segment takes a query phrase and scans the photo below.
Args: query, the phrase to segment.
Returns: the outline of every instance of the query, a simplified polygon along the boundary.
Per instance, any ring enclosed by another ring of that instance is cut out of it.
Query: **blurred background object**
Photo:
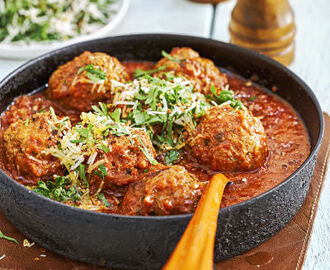
[[[0,0],[0,56],[11,58],[28,58],[37,56],[44,52],[80,41],[101,37],[107,35],[122,19],[128,8],[129,0],[24,0]]]
[[[190,1],[199,3],[216,4],[227,1],[230,1],[228,0],[190,0]]]
[[[242,46],[247,48],[256,50],[271,57],[285,65],[289,65],[293,61],[295,48],[294,40],[295,36],[295,30],[294,15],[288,0],[238,0],[232,12],[231,19],[229,27],[231,43]]]

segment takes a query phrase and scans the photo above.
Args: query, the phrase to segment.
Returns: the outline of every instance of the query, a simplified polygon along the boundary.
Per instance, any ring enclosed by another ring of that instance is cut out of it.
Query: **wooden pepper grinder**
[[[289,65],[293,61],[294,57],[295,46],[294,41],[295,33],[294,14],[288,0],[238,0],[232,12],[229,28],[232,43],[258,51],[269,56],[285,65]]]

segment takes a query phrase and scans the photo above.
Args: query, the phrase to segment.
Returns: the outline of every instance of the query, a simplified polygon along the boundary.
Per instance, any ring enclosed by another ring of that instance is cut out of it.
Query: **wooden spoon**
[[[217,225],[218,214],[223,193],[225,186],[230,180],[222,174],[217,174],[212,177],[203,194],[199,202],[195,212],[175,250],[162,270],[213,270],[213,260],[214,242]]]

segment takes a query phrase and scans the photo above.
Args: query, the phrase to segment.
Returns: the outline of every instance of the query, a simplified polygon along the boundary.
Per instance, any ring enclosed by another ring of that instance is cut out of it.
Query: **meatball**
[[[24,120],[27,118],[31,118],[32,115],[41,111],[47,110],[51,105],[51,102],[41,96],[35,96],[37,97],[27,95],[23,95],[15,99],[14,103],[10,106],[8,110],[6,110],[1,118],[1,126],[5,129],[7,129],[10,124],[15,122],[18,120]]]
[[[72,60],[61,66],[54,72],[52,74],[49,80],[49,87],[47,90],[47,95],[50,99],[58,101],[63,106],[69,109],[80,111],[89,111],[92,105],[101,101],[110,102],[112,94],[113,86],[112,80],[120,82],[125,82],[130,79],[124,67],[116,58],[103,53],[92,53],[87,51]]]
[[[253,116],[251,112],[244,108],[240,109],[233,109],[229,104],[212,107],[203,117],[201,121],[197,126],[195,132],[191,137],[192,138],[189,142],[193,156],[197,158],[202,163],[208,165],[211,169],[224,172],[244,171],[248,171],[256,169],[265,163],[267,156],[267,150],[266,135],[262,124],[260,120]]]
[[[109,151],[106,153],[100,150],[98,154],[98,158],[95,164],[99,164],[102,159],[107,172],[102,185],[103,186],[103,190],[112,189],[113,185],[122,186],[138,181],[140,176],[144,174],[144,172],[149,171],[153,165],[151,161],[155,158],[155,150],[148,134],[143,129],[131,129],[131,135],[123,136],[117,136],[113,135],[109,137]],[[91,193],[97,192],[102,182],[101,178],[93,172],[91,182]]]
[[[19,120],[11,124],[5,132],[3,139],[3,146],[7,169],[12,173],[15,178],[16,175],[21,176],[16,180],[22,180],[23,183],[28,184],[35,184],[44,177],[51,176],[55,174],[60,175],[63,173],[63,169],[60,164],[59,160],[49,154],[44,153],[48,148],[56,146],[59,140],[59,136],[56,129],[52,129],[50,122],[52,118],[49,112],[45,113],[38,113],[25,120]]]
[[[162,66],[166,66],[165,70],[161,72],[155,74],[155,76],[159,76],[165,71],[174,71],[176,76],[184,76],[194,84],[195,91],[200,92],[204,94],[210,94],[210,87],[213,85],[218,93],[227,83],[227,78],[226,74],[221,73],[211,60],[204,58],[200,57],[198,53],[190,48],[184,47],[180,48],[173,48],[170,55],[178,61],[175,61],[165,57],[160,60],[156,65],[156,69]]]
[[[166,167],[154,173],[152,173],[144,177],[142,181],[130,185],[127,192],[124,197],[122,204],[121,213],[128,215],[165,215],[189,213],[194,212],[206,182],[199,182],[193,174],[188,173],[184,167],[175,165],[175,166]]]

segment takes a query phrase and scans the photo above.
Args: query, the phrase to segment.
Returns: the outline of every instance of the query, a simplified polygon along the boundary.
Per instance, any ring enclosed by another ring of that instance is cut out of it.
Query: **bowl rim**
[[[59,48],[43,54],[33,59],[28,61],[7,75],[0,83],[0,88],[18,73],[42,60],[49,58],[55,55],[60,55],[62,51],[70,50],[71,48],[78,47],[78,48],[82,45],[91,45],[99,42],[116,39],[138,39],[159,38],[164,39],[169,38],[181,38],[204,42],[209,42],[210,44],[219,45],[226,47],[238,52],[260,59],[268,64],[272,65],[284,72],[299,84],[301,85],[305,92],[310,97],[314,104],[319,118],[319,124],[320,128],[315,145],[306,160],[290,175],[281,182],[272,188],[256,196],[244,201],[220,209],[218,215],[224,212],[230,211],[232,208],[242,207],[266,196],[270,193],[279,189],[302,171],[316,154],[322,142],[324,130],[324,121],[322,111],[319,102],[311,88],[297,75],[283,65],[269,57],[252,50],[228,43],[212,39],[187,35],[175,34],[151,33],[144,34],[120,35],[102,38],[84,41]],[[0,176],[4,177],[9,180],[13,186],[23,192],[26,192],[46,202],[54,204],[55,206],[62,207],[69,211],[74,211],[82,215],[86,215],[102,217],[106,218],[125,219],[132,221],[146,220],[155,221],[184,219],[191,218],[194,213],[163,216],[129,216],[117,214],[98,212],[90,210],[78,208],[50,199],[28,189],[28,188],[14,180],[1,169],[0,170]]]

